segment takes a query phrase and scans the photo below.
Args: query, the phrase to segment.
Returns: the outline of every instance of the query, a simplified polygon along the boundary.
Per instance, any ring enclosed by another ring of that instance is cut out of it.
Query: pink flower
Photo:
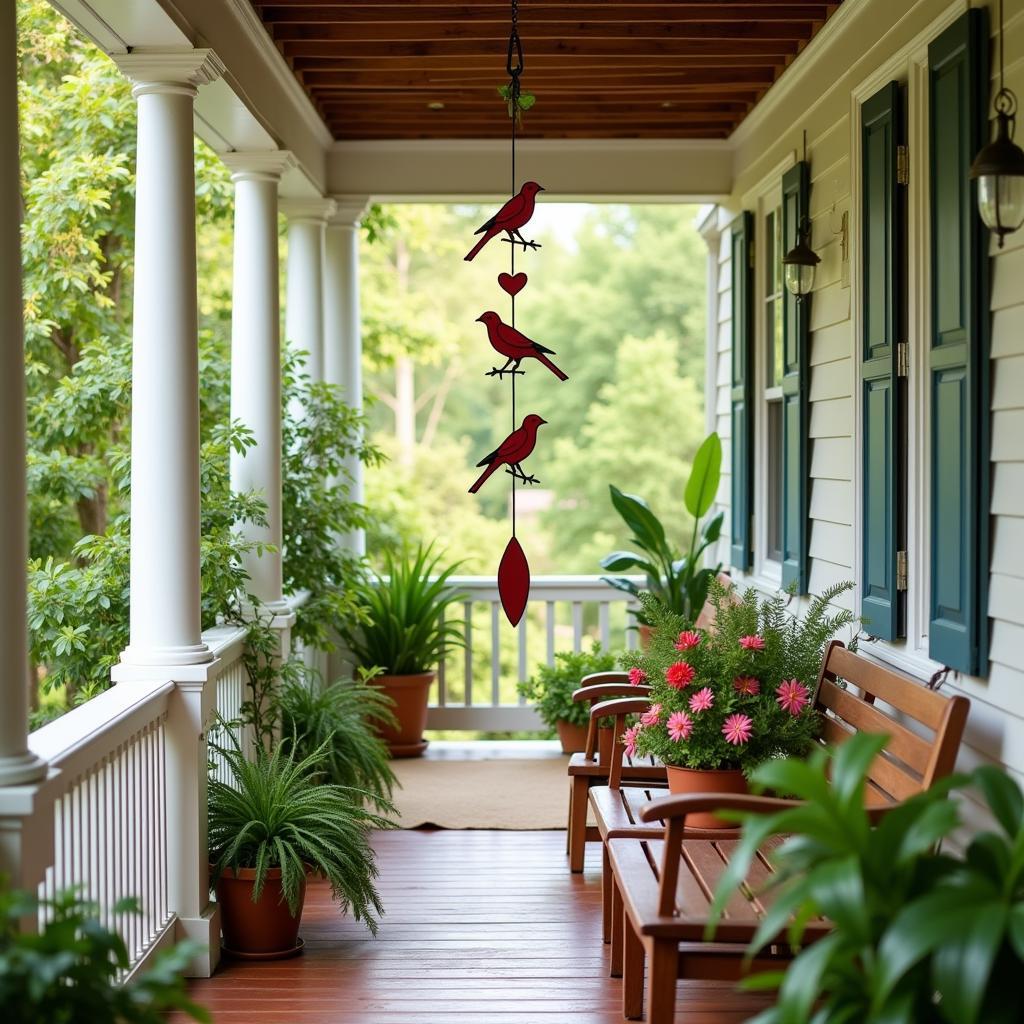
[[[777,689],[777,702],[793,716],[798,715],[809,702],[809,693],[808,688],[795,679],[791,679],[782,682]]]
[[[748,635],[739,638],[739,645],[749,651],[760,651],[765,649],[765,641],[760,635]]]
[[[628,675],[630,684],[636,686],[646,681],[648,677],[645,671],[637,667],[629,668]]]
[[[757,678],[749,676],[742,676],[734,679],[733,686],[738,693],[745,695],[757,695],[760,691],[760,683]]]
[[[742,745],[748,741],[752,732],[752,720],[746,715],[737,713],[727,717],[723,723],[722,732],[728,742],[734,745]]]
[[[641,725],[635,725],[626,730],[622,736],[626,757],[632,757],[636,752],[636,744],[639,733],[641,730]]]
[[[692,681],[695,675],[695,671],[692,666],[685,662],[680,661],[673,664],[666,670],[665,677],[667,683],[671,686],[677,689],[683,689]]]
[[[700,634],[695,631],[690,630],[681,632],[674,646],[677,651],[684,651],[699,645],[702,639]]]
[[[657,725],[660,719],[660,715],[662,710],[662,705],[658,702],[650,705],[649,709],[641,715],[640,720],[641,725],[646,726],[650,726]]]
[[[712,707],[714,703],[714,694],[710,688],[705,687],[693,694],[689,701],[690,710],[695,713],[699,713]]]
[[[677,711],[670,715],[667,722],[667,727],[669,736],[673,741],[677,742],[688,739],[691,734],[693,726],[693,722],[689,715],[684,711]]]

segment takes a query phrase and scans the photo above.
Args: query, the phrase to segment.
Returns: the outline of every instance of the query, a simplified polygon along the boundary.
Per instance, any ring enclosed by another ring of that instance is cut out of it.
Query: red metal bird
[[[511,432],[498,448],[483,459],[477,465],[487,467],[468,491],[475,494],[492,474],[502,466],[509,466],[508,472],[525,483],[532,484],[540,482],[535,477],[526,475],[521,466],[521,462],[531,454],[535,446],[538,427],[548,421],[535,414],[529,414],[524,419],[521,427]]]
[[[562,381],[568,380],[568,376],[563,372],[547,357],[555,352],[533,341],[511,326],[503,322],[497,313],[488,310],[476,319],[485,324],[491,346],[507,360],[503,368],[494,368],[486,375],[502,377],[505,372],[518,373],[521,360],[528,358],[537,359]],[[510,364],[514,364],[510,372]]]
[[[471,262],[482,248],[494,237],[503,231],[507,232],[509,241],[527,248],[539,248],[536,242],[526,240],[519,231],[533,216],[537,192],[545,190],[534,181],[528,181],[523,185],[518,194],[505,203],[498,213],[479,228],[475,234],[485,235],[463,259]]]

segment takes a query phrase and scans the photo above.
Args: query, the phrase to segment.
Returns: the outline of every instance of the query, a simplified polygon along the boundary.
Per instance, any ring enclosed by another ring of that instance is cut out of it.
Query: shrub
[[[599,642],[594,640],[590,650],[577,652],[567,651],[555,652],[555,665],[542,666],[530,679],[517,684],[518,693],[535,704],[539,716],[549,728],[553,729],[559,721],[586,727],[589,722],[589,703],[572,701],[572,694],[580,685],[581,680],[586,674],[615,670],[617,658],[614,654],[603,650]]]

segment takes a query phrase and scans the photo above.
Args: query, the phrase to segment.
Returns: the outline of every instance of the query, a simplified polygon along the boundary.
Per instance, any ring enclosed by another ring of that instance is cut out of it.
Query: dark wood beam
[[[662,85],[725,85],[731,88],[769,85],[774,81],[775,71],[771,68],[703,68],[691,70],[669,70],[665,69],[606,71],[597,74],[568,69],[539,69],[523,79],[524,87],[535,93],[554,87],[576,86],[586,88],[599,84],[609,87],[624,85],[650,86],[655,89]],[[495,90],[508,77],[499,72],[428,72],[418,75],[413,72],[384,73],[375,71],[317,71],[302,72],[302,81],[312,90],[363,88],[432,90],[449,86],[488,87]]]
[[[609,56],[538,54],[530,53],[527,70],[548,69],[599,72],[604,70],[647,69],[683,70],[697,68],[750,67],[775,68],[780,60],[778,55],[737,54],[733,55],[666,55],[655,57],[636,55],[613,55]],[[491,72],[504,70],[503,60],[492,53],[470,56],[371,57],[359,56],[295,56],[290,58],[294,71],[301,72],[329,70],[389,72],[430,71]]]

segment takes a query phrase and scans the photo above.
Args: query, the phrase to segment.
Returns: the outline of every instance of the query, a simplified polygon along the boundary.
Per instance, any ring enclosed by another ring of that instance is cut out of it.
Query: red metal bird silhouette
[[[545,190],[534,181],[528,181],[523,185],[518,194],[505,203],[498,213],[479,228],[475,234],[485,235],[463,259],[471,262],[482,248],[494,237],[503,231],[507,232],[509,242],[528,248],[539,248],[538,243],[526,240],[519,231],[533,216],[537,192]]]
[[[486,375],[502,377],[506,372],[521,373],[519,367],[522,360],[528,358],[537,359],[562,381],[568,380],[568,376],[557,367],[547,356],[555,354],[552,350],[538,344],[501,320],[498,314],[489,310],[476,319],[485,324],[491,346],[500,354],[508,359],[502,368],[494,368]],[[510,364],[514,364],[512,370],[508,369]]]
[[[548,421],[535,414],[530,414],[525,417],[521,426],[511,432],[498,448],[481,460],[477,465],[487,467],[468,491],[475,494],[495,471],[502,466],[509,466],[508,472],[525,483],[532,484],[539,482],[537,478],[526,475],[520,464],[534,451],[538,427]]]

